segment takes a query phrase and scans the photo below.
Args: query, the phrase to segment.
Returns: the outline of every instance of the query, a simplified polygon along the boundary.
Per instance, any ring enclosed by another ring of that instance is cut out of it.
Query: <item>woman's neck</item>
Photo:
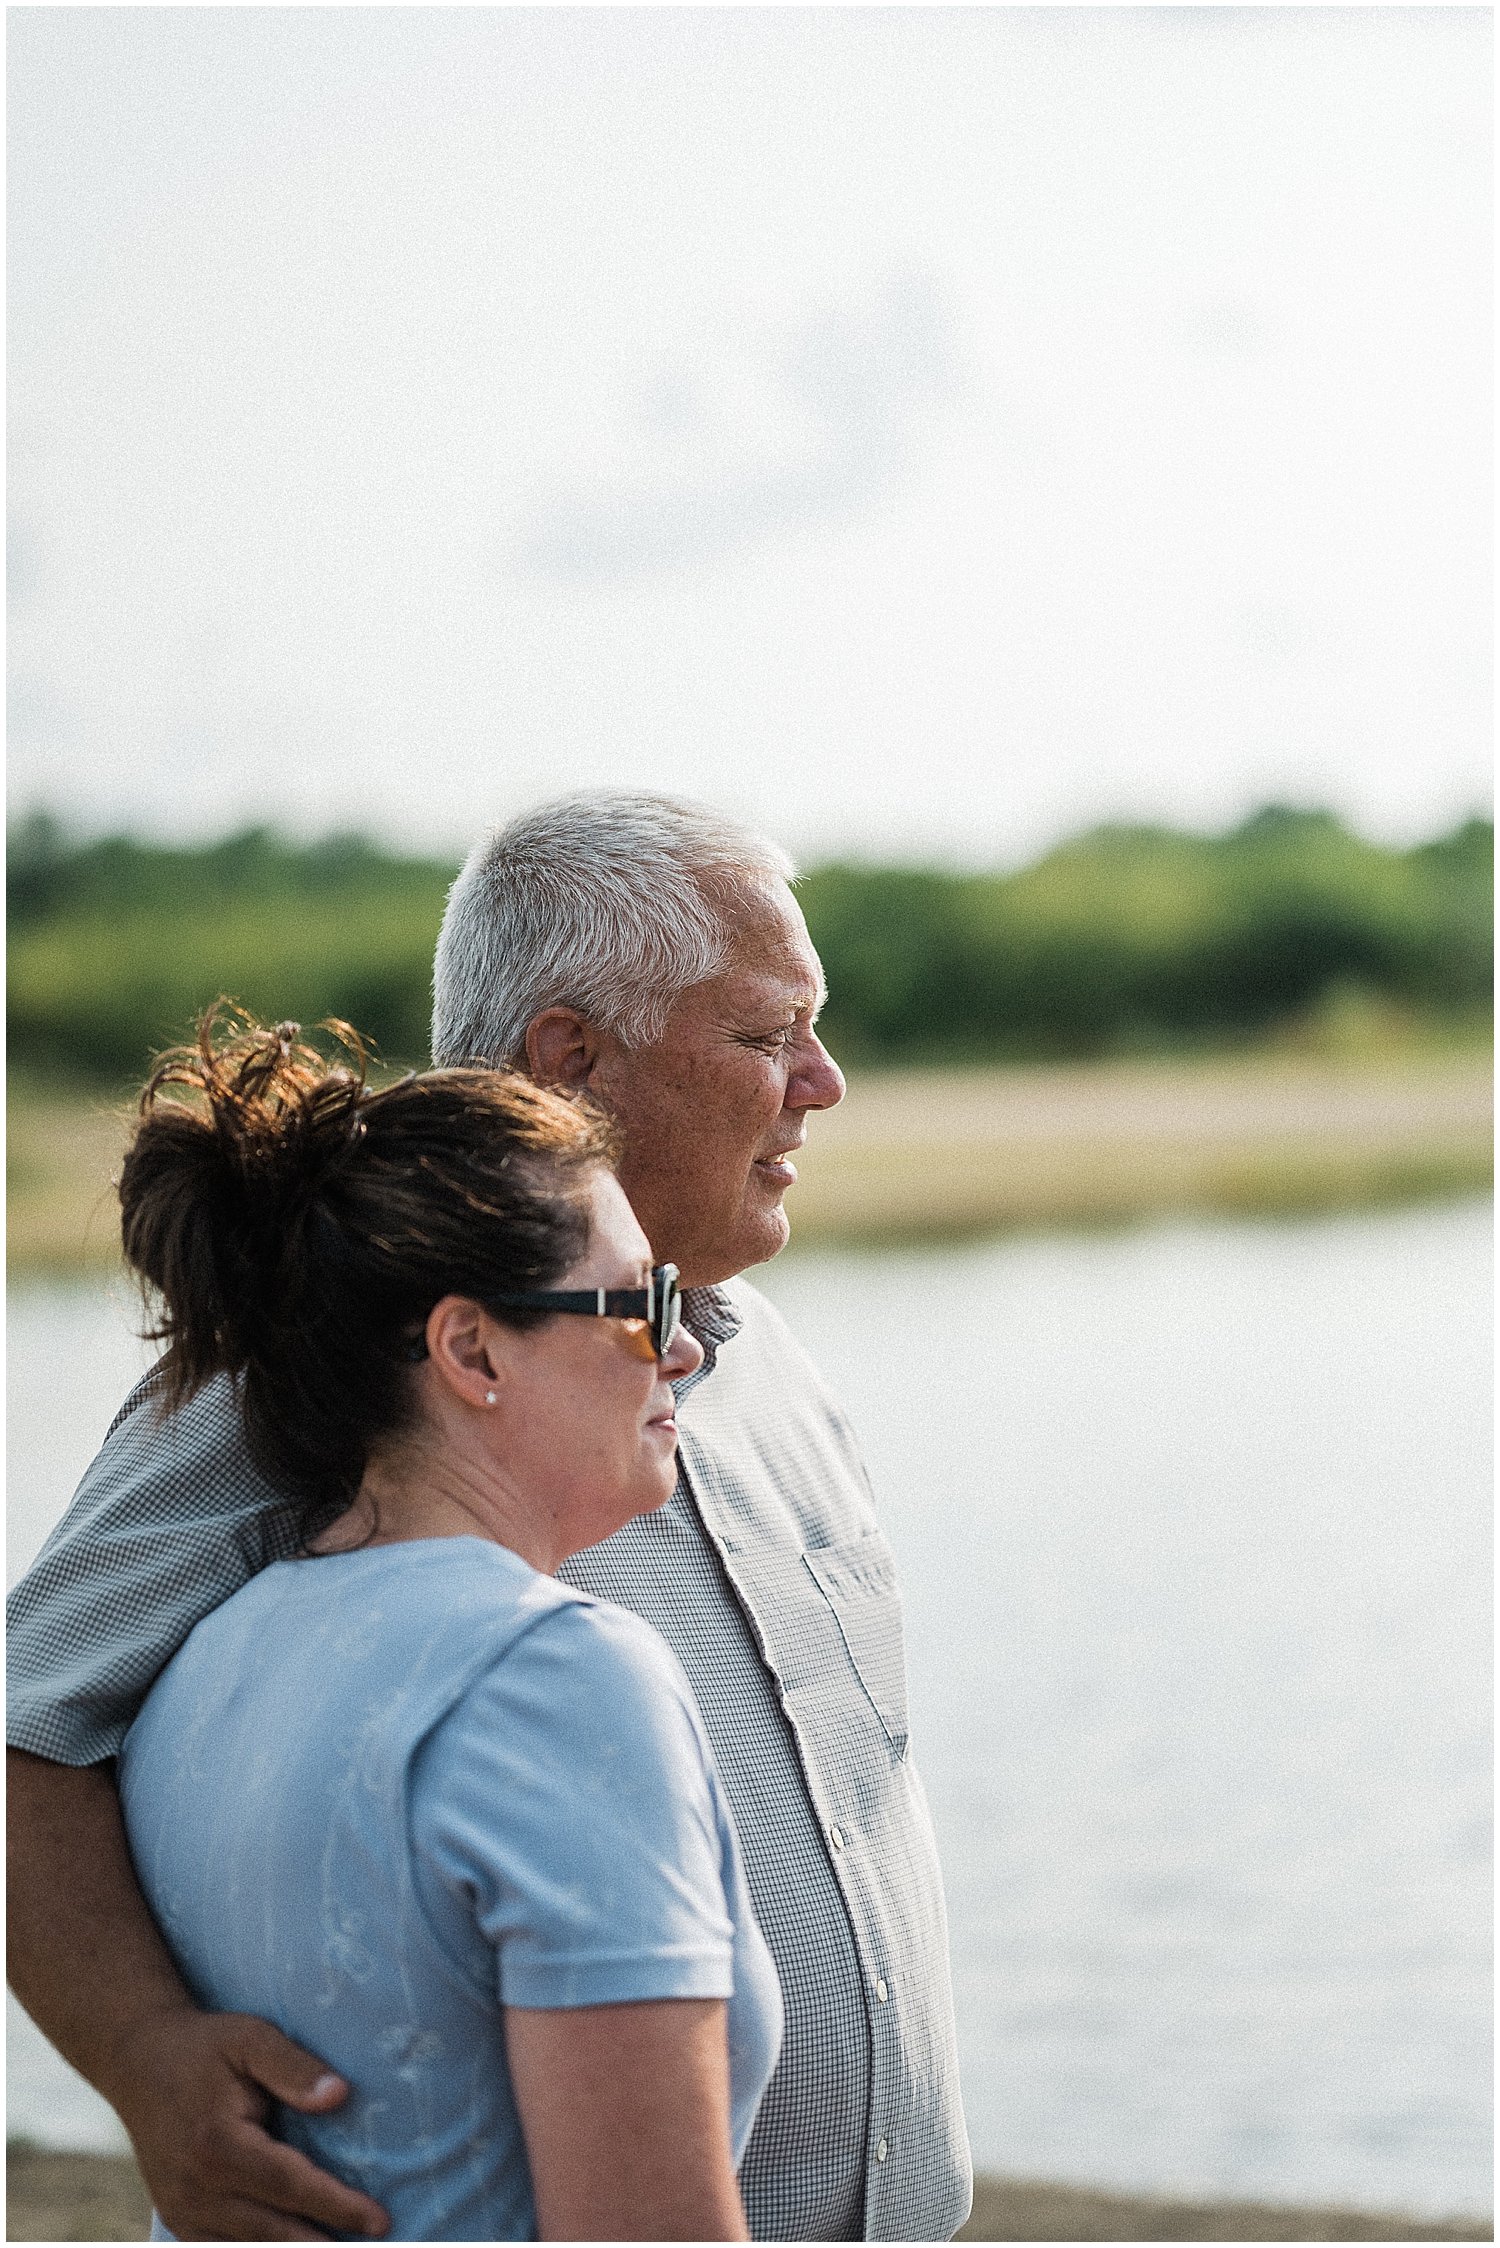
[[[550,1575],[565,1557],[544,1511],[512,1488],[491,1459],[469,1457],[451,1447],[408,1442],[398,1450],[371,1459],[351,1505],[308,1543],[311,1553],[329,1554],[374,1546],[448,1537],[479,1536],[515,1552],[532,1567]]]

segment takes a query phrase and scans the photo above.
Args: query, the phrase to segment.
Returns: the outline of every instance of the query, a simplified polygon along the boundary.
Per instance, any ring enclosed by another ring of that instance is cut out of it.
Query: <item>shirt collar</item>
[[[724,1288],[716,1286],[684,1288],[682,1295],[683,1322],[704,1350],[703,1364],[691,1374],[673,1384],[674,1394],[679,1401],[714,1370],[718,1350],[739,1332],[744,1320]]]

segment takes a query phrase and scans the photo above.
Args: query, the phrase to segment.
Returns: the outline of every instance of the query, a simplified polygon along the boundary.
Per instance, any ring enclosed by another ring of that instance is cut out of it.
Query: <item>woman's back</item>
[[[121,1753],[122,1796],[141,1885],[187,1978],[207,2005],[267,2016],[351,2081],[346,2107],[321,2119],[283,2113],[284,2136],[385,2204],[395,2239],[533,2238],[536,2213],[506,2058],[501,2007],[572,2008],[655,1998],[729,1998],[733,2148],[737,2161],[780,2042],[780,1992],[747,1900],[734,1834],[690,1692],[673,1655],[640,1619],[573,1593],[499,1545],[468,1536],[412,1541],[274,1565],[198,1626],[153,1690]]]

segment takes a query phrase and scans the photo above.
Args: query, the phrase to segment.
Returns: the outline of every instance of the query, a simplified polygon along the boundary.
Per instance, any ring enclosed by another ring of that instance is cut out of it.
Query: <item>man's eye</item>
[[[771,1052],[780,1051],[790,1044],[795,1035],[795,1025],[779,1027],[755,1038],[752,1043]]]

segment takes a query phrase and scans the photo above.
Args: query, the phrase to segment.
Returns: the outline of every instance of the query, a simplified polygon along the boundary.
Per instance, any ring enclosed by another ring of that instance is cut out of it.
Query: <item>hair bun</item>
[[[163,1299],[165,1311],[150,1333],[169,1344],[174,1389],[185,1395],[219,1371],[236,1369],[254,1355],[264,1322],[283,1318],[295,1293],[302,1223],[332,1171],[364,1137],[365,1054],[357,1035],[341,1022],[327,1025],[358,1066],[332,1070],[291,1021],[260,1029],[222,999],[203,1016],[196,1044],[165,1054],[141,1094],[141,1118],[121,1172],[122,1241],[127,1259]]]

